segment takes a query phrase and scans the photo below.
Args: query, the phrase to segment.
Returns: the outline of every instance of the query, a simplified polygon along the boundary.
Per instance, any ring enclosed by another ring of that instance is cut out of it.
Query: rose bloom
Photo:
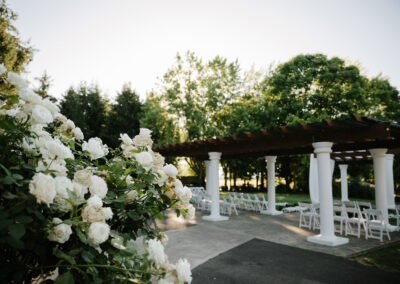
[[[152,152],[153,159],[154,163],[154,168],[155,170],[159,170],[163,168],[165,162],[165,158],[160,154],[156,152]]]
[[[88,231],[89,241],[93,244],[98,245],[104,242],[109,238],[110,228],[108,224],[101,222],[94,222],[96,223],[92,223],[89,227],[89,233]]]
[[[46,108],[40,105],[35,105],[32,110],[32,123],[37,124],[47,124],[52,122],[53,121],[53,117],[50,111]]]
[[[164,166],[163,169],[166,175],[170,176],[168,177],[176,178],[177,174],[178,174],[178,170],[177,169],[174,165],[168,164]]]
[[[195,214],[195,207],[191,204],[188,205],[188,210],[185,218],[186,220],[190,220],[194,218]]]
[[[56,195],[56,185],[54,180],[50,175],[46,175],[42,173],[38,173],[36,174],[35,174],[29,185],[29,192],[36,197],[37,202],[40,203],[44,203],[48,205],[49,206],[53,201]]]
[[[42,154],[43,155],[47,154],[52,159],[56,157],[61,159],[65,159],[69,158],[70,159],[74,159],[72,152],[69,147],[65,146],[60,140],[56,139],[48,140],[45,144],[47,151],[47,152],[41,150]]]
[[[84,138],[84,135],[80,128],[78,127],[77,127],[73,129],[72,132],[72,133],[76,139],[81,140],[85,139]]]
[[[53,223],[57,225],[49,232],[47,237],[50,241],[54,241],[62,244],[66,242],[69,238],[72,233],[71,226],[66,224],[62,224],[62,221],[58,218],[53,218]]]
[[[108,150],[103,145],[101,139],[97,138],[90,138],[88,142],[84,142],[82,146],[83,151],[85,151],[89,152],[91,160],[99,159],[99,158],[103,157],[108,154]]]
[[[132,190],[128,192],[126,197],[125,201],[127,204],[131,203],[136,199],[137,193],[135,190]]]
[[[73,190],[74,192],[79,198],[84,199],[84,195],[88,192],[88,190],[87,186],[85,186],[81,184],[74,181],[73,184]]]
[[[178,282],[179,284],[183,284],[186,282],[190,284],[192,280],[191,273],[190,265],[188,261],[185,259],[179,259],[176,265],[176,267]]]
[[[123,144],[130,145],[134,142],[132,140],[126,133],[124,134],[120,134],[120,136],[119,140],[121,140]]]
[[[69,197],[68,192],[73,190],[73,186],[72,181],[68,178],[64,176],[59,176],[55,177],[56,188],[57,196],[64,197],[62,198],[67,198]]]
[[[38,165],[36,169],[36,172],[43,172],[47,170],[51,170],[54,175],[59,176],[67,176],[67,172],[66,163],[64,160],[58,159],[54,160],[44,159],[38,162]]]
[[[147,146],[151,147],[153,143],[152,139],[151,138],[151,131],[148,129],[144,128],[140,128],[140,133],[134,137],[133,142],[136,147],[147,147]]]
[[[28,87],[27,81],[24,79],[19,75],[13,72],[9,72],[7,78],[9,82],[13,85],[17,87],[18,90],[27,89]]]
[[[147,250],[149,254],[149,259],[153,260],[155,264],[156,267],[161,267],[168,263],[167,255],[165,254],[163,244],[159,241],[154,239],[150,239],[152,240],[147,241]]]
[[[139,153],[134,155],[134,156],[136,160],[141,166],[147,170],[148,170],[151,168],[153,161],[152,155],[150,153],[146,152],[143,152]]]
[[[99,196],[102,200],[105,197],[108,191],[107,185],[105,181],[101,178],[93,175],[91,178],[91,183],[89,187],[89,190],[92,196],[95,195]]]
[[[79,183],[85,186],[90,186],[91,182],[92,173],[90,170],[86,169],[82,170],[80,170],[76,172],[75,171],[74,177],[74,181]]]

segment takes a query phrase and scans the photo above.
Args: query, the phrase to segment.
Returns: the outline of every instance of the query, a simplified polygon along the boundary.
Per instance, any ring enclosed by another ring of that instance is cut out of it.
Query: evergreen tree
[[[110,106],[110,112],[109,112],[106,120],[105,141],[109,146],[116,147],[120,144],[119,138],[121,133],[125,133],[132,137],[138,134],[140,129],[140,118],[142,115],[142,103],[140,102],[138,94],[128,85],[124,85],[121,92],[117,95],[116,102]]]
[[[49,100],[53,102],[57,102],[57,99],[49,94],[49,90],[53,80],[51,78],[47,73],[48,72],[44,71],[41,77],[35,77],[35,80],[39,82],[39,86],[35,89],[34,90],[37,94],[44,98],[48,98]]]
[[[60,112],[75,122],[76,126],[80,127],[87,141],[90,137],[98,137],[104,140],[104,132],[106,116],[106,110],[108,103],[101,95],[98,86],[88,86],[82,82],[78,88],[70,87],[60,102]]]

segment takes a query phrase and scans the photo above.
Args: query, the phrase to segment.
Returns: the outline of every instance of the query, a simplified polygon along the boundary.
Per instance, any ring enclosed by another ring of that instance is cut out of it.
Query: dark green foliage
[[[87,141],[92,137],[97,137],[104,138],[106,117],[106,113],[107,101],[101,96],[99,88],[96,86],[88,86],[83,83],[77,88],[70,88],[60,102],[60,112],[74,122],[76,126],[80,127]]]
[[[34,91],[43,98],[47,98],[51,101],[53,102],[57,102],[57,99],[49,94],[49,90],[53,80],[51,78],[47,73],[48,72],[44,71],[41,77],[36,77],[35,80],[39,82],[39,85]]]
[[[110,110],[106,119],[106,126],[104,138],[105,143],[111,147],[115,147],[119,146],[120,142],[119,140],[120,134],[127,133],[131,138],[139,134],[140,126],[140,121],[139,121],[142,116],[142,103],[140,102],[138,94],[128,85],[125,85],[122,90],[117,96],[115,103],[110,105]]]

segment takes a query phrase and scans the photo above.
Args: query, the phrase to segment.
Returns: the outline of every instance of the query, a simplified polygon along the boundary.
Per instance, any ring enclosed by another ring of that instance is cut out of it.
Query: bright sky
[[[173,63],[177,52],[193,51],[205,60],[221,55],[231,60],[238,59],[243,69],[247,70],[253,65],[257,68],[266,68],[272,63],[281,63],[300,53],[323,53],[329,56],[339,56],[361,64],[364,74],[375,76],[380,73],[390,78],[390,83],[400,90],[400,1],[394,0],[297,0],[264,1],[250,0],[158,0],[83,0],[8,0],[8,4],[19,16],[16,25],[23,39],[30,39],[37,51],[29,68],[31,78],[40,76],[45,69],[53,79],[52,94],[59,98],[72,85],[76,86],[82,81],[97,83],[110,97],[114,97],[126,81],[130,82],[144,100],[146,92],[156,87],[157,77],[161,77]]]

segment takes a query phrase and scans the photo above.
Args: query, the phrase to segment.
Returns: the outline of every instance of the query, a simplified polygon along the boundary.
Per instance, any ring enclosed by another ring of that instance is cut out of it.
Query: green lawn
[[[400,272],[400,243],[397,243],[394,245],[360,255],[350,258],[350,260],[355,261],[361,264],[370,266],[374,266],[386,271],[395,272]]]

